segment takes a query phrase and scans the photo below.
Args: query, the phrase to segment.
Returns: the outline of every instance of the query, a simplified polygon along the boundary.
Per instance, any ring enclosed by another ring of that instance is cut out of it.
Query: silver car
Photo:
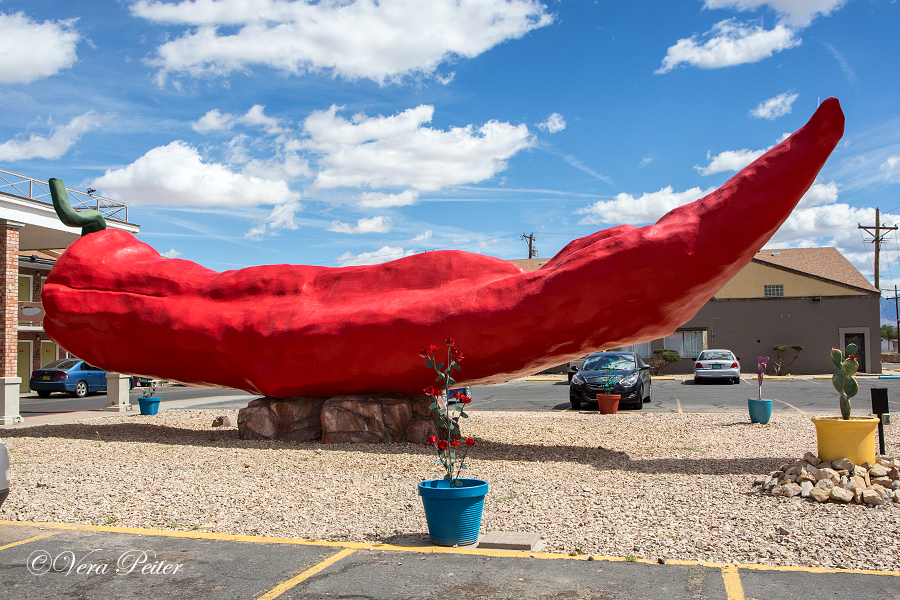
[[[712,380],[724,380],[730,383],[740,384],[740,368],[739,359],[729,350],[721,349],[703,350],[694,365],[694,379],[695,383]]]

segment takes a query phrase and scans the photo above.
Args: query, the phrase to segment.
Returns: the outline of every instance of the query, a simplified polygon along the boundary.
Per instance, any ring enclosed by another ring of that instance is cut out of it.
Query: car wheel
[[[83,398],[87,396],[89,391],[88,384],[84,381],[79,381],[76,385],[75,392],[75,396],[79,398]]]
[[[581,407],[581,401],[578,400],[571,397],[570,396],[570,400],[571,408],[574,410],[579,410]]]
[[[643,407],[643,386],[637,391],[636,397],[636,401],[632,405],[633,410],[641,410]]]
[[[37,392],[38,396],[41,398],[49,398],[52,392],[46,390],[42,390]]]
[[[702,382],[703,381],[699,378],[695,377],[694,380],[694,384],[696,385],[700,385]]]
[[[734,381],[734,384],[740,384],[741,381],[739,377],[735,377],[733,381]]]
[[[649,403],[651,402],[652,388],[652,384],[648,385],[647,393],[647,397],[643,399],[643,403]]]

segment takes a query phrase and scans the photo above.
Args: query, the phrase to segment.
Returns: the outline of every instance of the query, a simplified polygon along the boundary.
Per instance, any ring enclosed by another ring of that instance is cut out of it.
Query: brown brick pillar
[[[18,310],[18,264],[19,230],[24,224],[0,219],[0,256],[3,266],[0,270],[0,301],[4,309],[4,322],[0,332],[0,350],[2,350],[2,389],[0,389],[0,426],[22,421],[19,412],[19,386],[21,381],[17,376]]]

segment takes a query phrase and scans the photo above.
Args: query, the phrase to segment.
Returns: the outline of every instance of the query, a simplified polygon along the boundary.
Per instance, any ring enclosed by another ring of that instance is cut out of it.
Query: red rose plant
[[[430,386],[424,389],[425,393],[436,398],[430,409],[439,411],[442,426],[447,435],[446,439],[439,439],[435,436],[429,436],[427,443],[435,447],[438,453],[437,463],[441,464],[445,471],[444,479],[450,482],[451,487],[455,485],[461,471],[466,470],[465,459],[469,448],[475,445],[475,440],[471,438],[464,438],[465,447],[460,456],[458,450],[461,445],[460,440],[453,438],[453,432],[460,432],[459,418],[468,418],[465,408],[471,401],[471,397],[457,391],[453,396],[458,401],[452,409],[444,399],[449,400],[449,387],[457,382],[452,377],[453,371],[460,370],[459,362],[464,358],[451,337],[446,340],[447,349],[446,363],[438,363],[436,358],[437,346],[431,344],[419,354],[426,359],[426,367],[433,369],[437,374],[436,382],[443,382],[443,389]]]

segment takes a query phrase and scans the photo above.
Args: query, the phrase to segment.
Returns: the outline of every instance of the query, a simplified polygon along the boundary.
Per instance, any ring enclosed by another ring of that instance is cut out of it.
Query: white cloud
[[[300,157],[295,153],[290,152],[283,155],[278,155],[265,160],[259,159],[248,159],[242,170],[243,175],[254,176],[269,180],[292,180],[301,176],[308,177],[312,175],[308,161]]]
[[[148,0],[140,0],[131,6],[133,15],[153,21],[193,27],[177,39],[162,43],[151,63],[160,69],[158,79],[161,83],[169,73],[226,75],[256,65],[264,65],[292,74],[323,71],[350,80],[368,78],[381,84],[415,74],[434,75],[438,66],[457,57],[472,58],[507,40],[521,38],[530,31],[550,24],[553,18],[539,1],[530,0],[333,0],[288,2],[276,0],[207,0],[185,1],[174,4]],[[220,33],[222,25],[235,33]]]
[[[414,243],[426,241],[432,237],[432,230],[428,229],[423,232],[412,239],[411,242]]]
[[[229,113],[222,113],[217,109],[212,109],[197,121],[191,124],[193,129],[199,133],[204,134],[213,131],[226,131],[232,129],[235,125],[240,124],[259,126],[265,129],[268,134],[273,135],[284,132],[280,125],[280,121],[276,118],[264,115],[264,105],[253,105],[245,115],[236,115]]]
[[[781,20],[789,25],[797,27],[806,27],[818,15],[826,16],[844,5],[847,0],[705,0],[704,7],[708,9],[714,9],[727,8],[739,11],[752,11],[766,5],[778,13]]]
[[[277,235],[276,229],[299,229],[294,220],[295,214],[304,208],[298,197],[294,197],[284,202],[276,205],[268,216],[245,233],[244,237],[248,239],[259,240],[266,236],[273,236]]]
[[[361,209],[375,209],[413,205],[418,201],[418,192],[414,190],[406,190],[398,194],[391,194],[372,192],[363,193],[360,198],[357,207]]]
[[[654,222],[671,210],[677,207],[699,199],[712,192],[715,188],[704,190],[697,187],[681,192],[674,192],[670,185],[656,192],[645,193],[638,198],[626,193],[617,194],[613,200],[599,201],[590,206],[579,209],[575,213],[588,215],[579,221],[580,224],[613,224],[626,223],[635,225]]]
[[[743,149],[735,151],[724,151],[713,157],[707,152],[707,159],[711,161],[707,166],[703,167],[696,165],[694,167],[701,175],[706,176],[721,172],[730,171],[738,171],[742,169],[764,154],[768,149],[758,150]]]
[[[38,79],[51,76],[73,65],[77,59],[76,48],[80,36],[74,29],[77,19],[61,21],[45,21],[41,23],[32,20],[22,12],[12,14],[0,14],[0,55],[3,59],[0,63],[0,83],[28,83]]]
[[[211,131],[217,131],[228,130],[232,128],[234,124],[235,115],[228,113],[223,114],[217,109],[212,109],[197,121],[192,123],[192,128],[199,133],[207,133]]]
[[[365,252],[355,256],[348,251],[336,259],[342,266],[365,265],[378,264],[408,256],[415,254],[413,250],[404,251],[403,247],[395,247],[385,246],[376,251],[370,252]]]
[[[897,183],[900,183],[900,155],[895,155],[888,158],[885,162],[880,165],[880,170],[884,172],[884,176],[885,180]]]
[[[436,190],[444,186],[480,182],[507,168],[506,160],[521,150],[534,145],[533,137],[526,126],[490,121],[481,126],[454,127],[447,131],[423,127],[433,116],[434,106],[422,105],[389,117],[358,114],[347,120],[337,115],[338,108],[334,106],[326,111],[316,111],[305,120],[304,128],[309,138],[303,145],[321,156],[314,188],[403,186],[423,190]]]
[[[807,208],[835,203],[838,198],[838,186],[836,182],[832,181],[826,184],[816,182],[810,188],[797,205],[798,209]]]
[[[166,252],[161,253],[161,256],[168,258],[175,258],[181,255],[182,254],[173,248]]]
[[[649,164],[653,159],[650,157],[646,157],[648,158],[644,158],[638,163],[638,168],[643,168]]]
[[[355,227],[350,226],[349,224],[334,220],[328,230],[334,232],[352,234],[379,233],[388,233],[391,229],[392,223],[390,217],[379,216],[359,219]]]
[[[104,175],[92,181],[91,186],[97,188],[104,195],[138,205],[195,206],[230,206],[234,207],[284,203],[297,197],[296,192],[291,191],[284,181],[275,181],[233,172],[224,164],[204,162],[197,150],[181,140],[151,150],[126,167],[106,171]]]
[[[857,228],[858,223],[874,220],[874,209],[852,207],[844,203],[833,203],[826,205],[795,209],[790,216],[772,238],[769,242],[769,246],[785,244],[807,247],[820,245],[831,240],[840,240],[845,243],[849,240],[855,240],[850,244],[859,246],[859,232]]]
[[[0,145],[0,160],[9,161],[23,160],[38,158],[53,160],[61,157],[87,132],[99,127],[108,116],[100,116],[92,110],[82,115],[74,117],[66,125],[54,127],[52,134],[48,137],[33,134],[26,140],[11,139]]]
[[[799,94],[795,94],[783,93],[762,102],[754,109],[750,111],[750,115],[756,118],[773,120],[783,115],[791,113],[792,104],[799,98]]]
[[[552,134],[564,130],[566,126],[566,122],[560,113],[553,113],[548,117],[547,121],[539,124],[538,126],[542,131],[546,131]]]
[[[783,25],[777,25],[773,30],[766,30],[759,26],[737,22],[733,19],[719,21],[704,37],[708,40],[702,43],[698,36],[682,39],[669,48],[661,66],[655,73],[660,74],[667,73],[683,63],[706,69],[712,69],[757,62],[771,56],[777,52],[797,46],[801,43],[800,39],[794,37],[794,31]]]

